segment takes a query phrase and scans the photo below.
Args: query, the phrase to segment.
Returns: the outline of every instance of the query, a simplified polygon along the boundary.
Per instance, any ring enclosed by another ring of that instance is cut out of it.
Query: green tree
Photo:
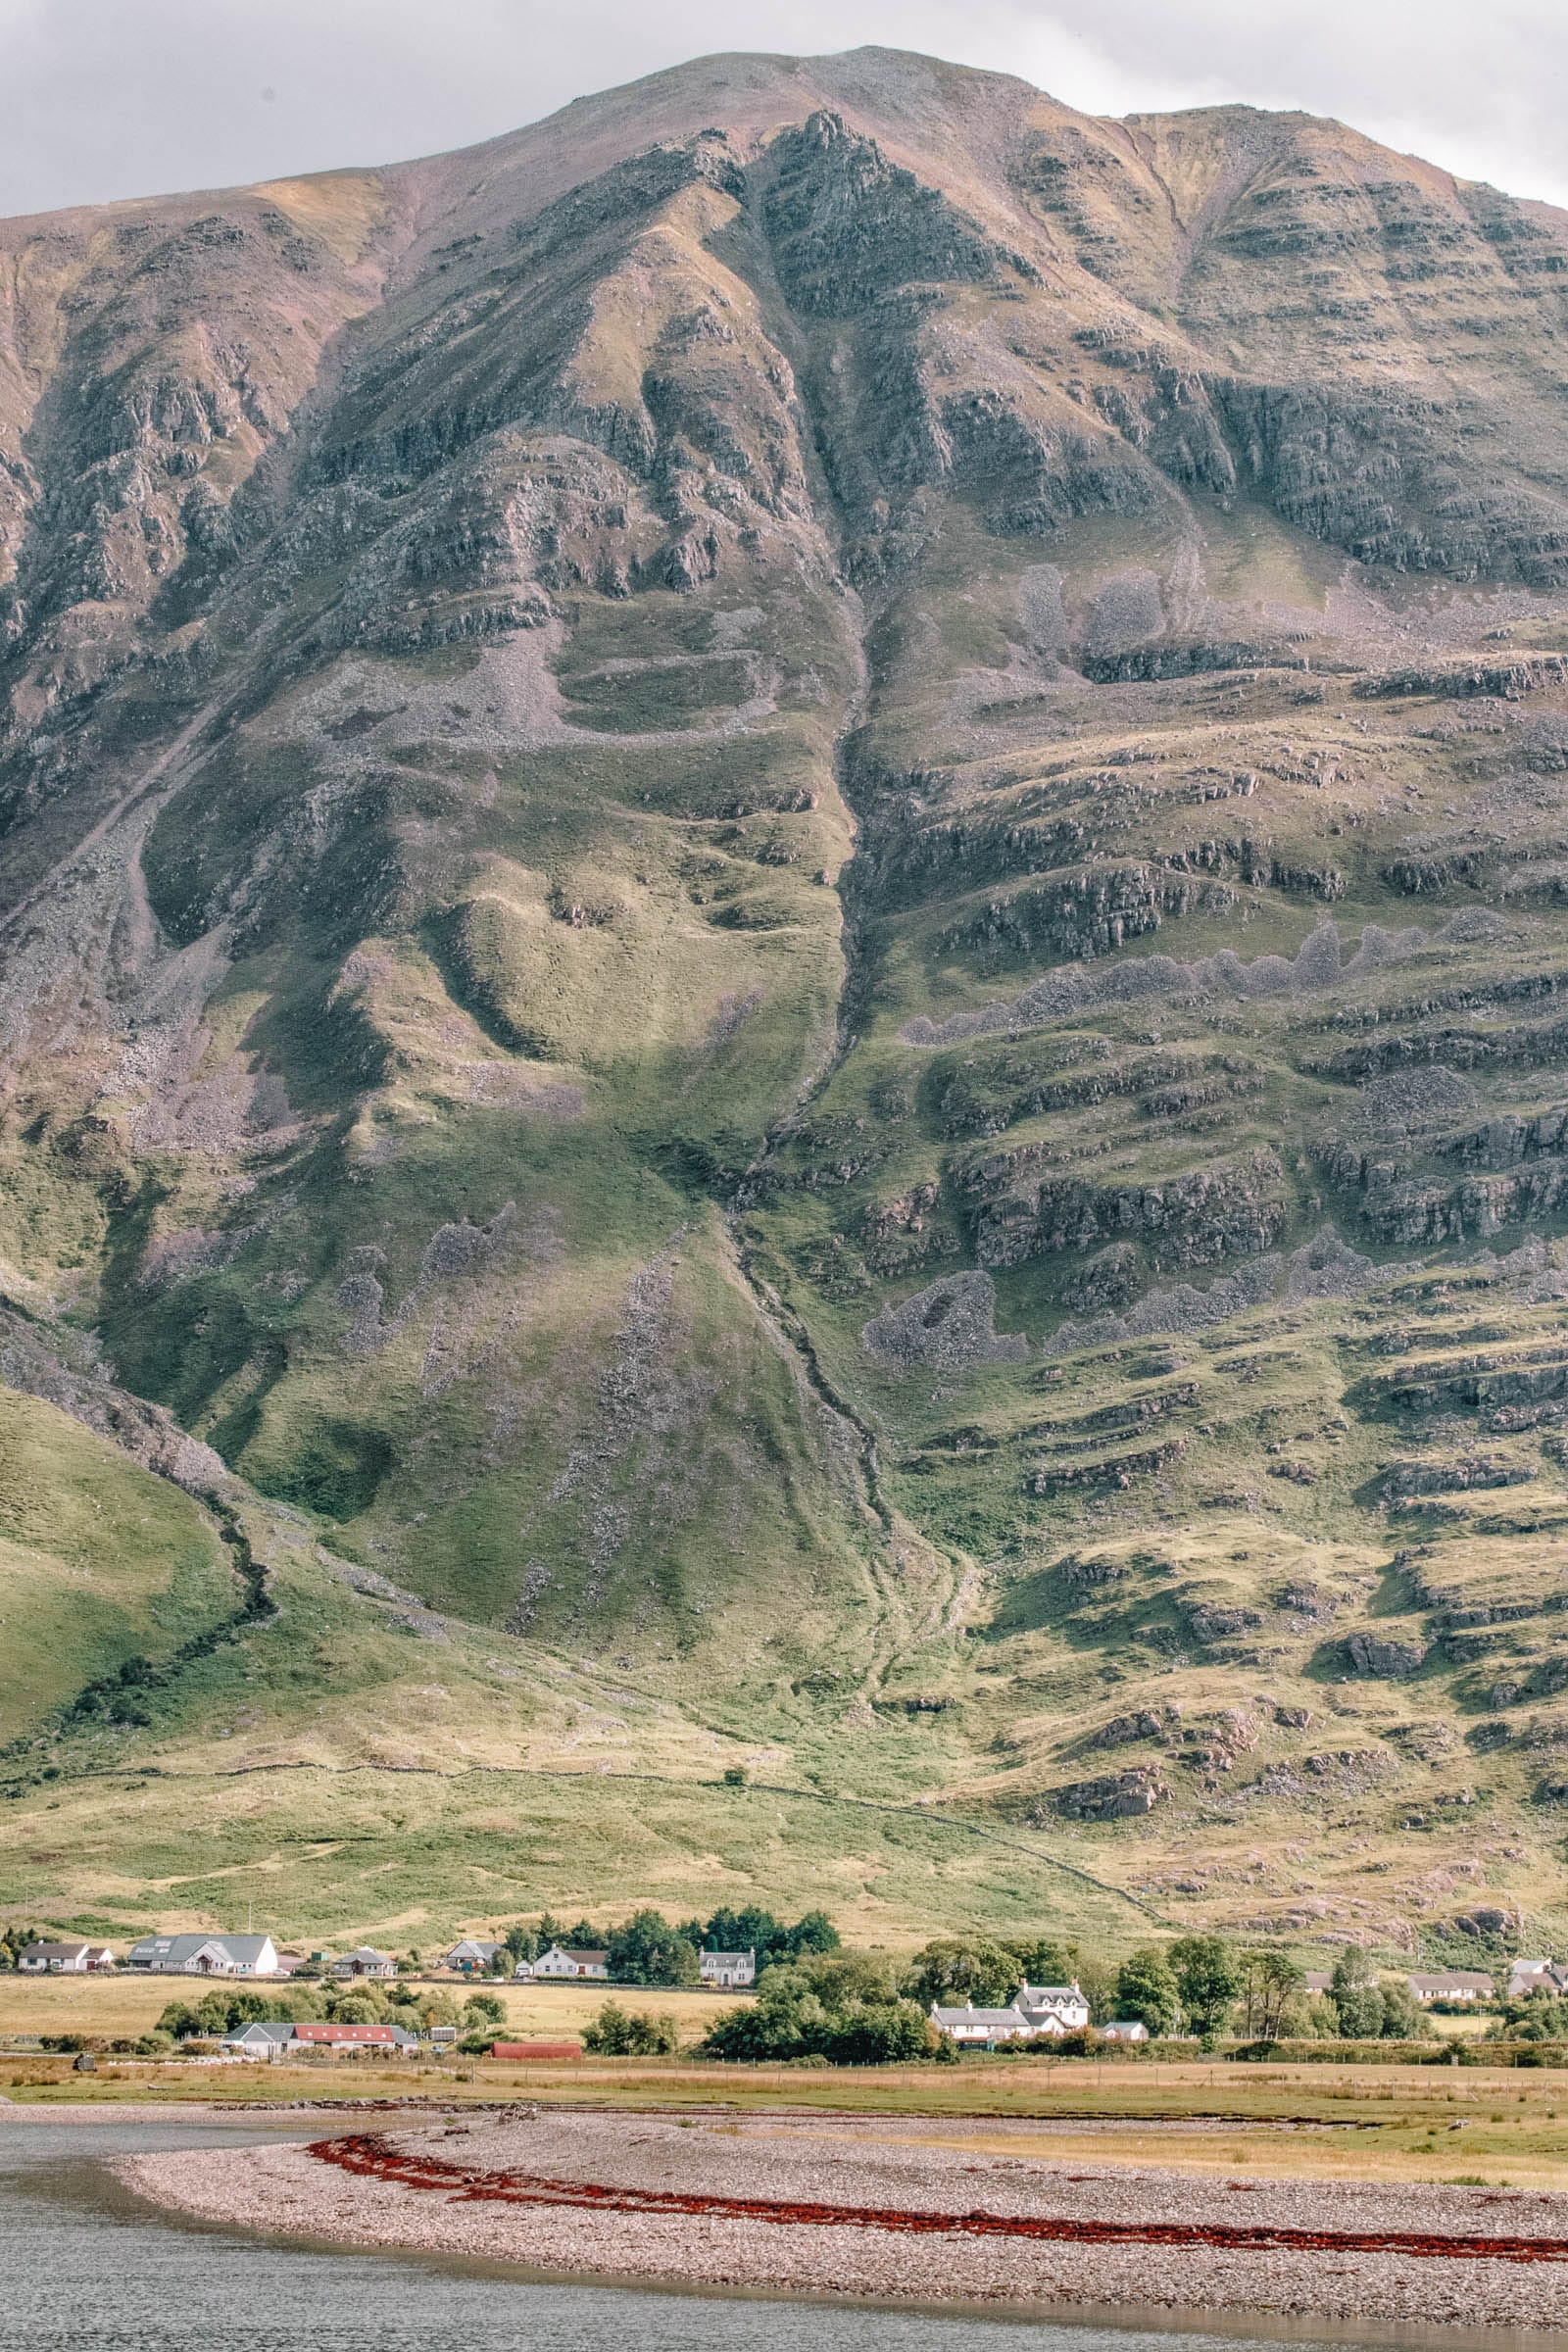
[[[1390,1979],[1381,1987],[1383,2017],[1380,2030],[1382,2038],[1407,2040],[1428,2040],[1436,2037],[1436,2030],[1430,2017],[1417,2001],[1404,1979]]]
[[[761,1982],[756,2001],[718,2017],[701,2046],[709,2056],[737,2061],[786,2060],[821,2053],[830,2025],[829,2012],[801,1967],[780,1965],[770,1970]]]
[[[788,1931],[787,1947],[797,1957],[831,1953],[841,1948],[842,1939],[838,1931],[824,1910],[814,1909],[804,1914]]]
[[[1065,1985],[1079,1979],[1079,1954],[1076,1946],[1055,1937],[1045,1936],[1036,1938],[1007,1938],[1005,1942],[1017,1961],[1019,1980],[1033,1985]]]
[[[1302,1984],[1302,1972],[1285,1953],[1273,1947],[1261,1946],[1249,1948],[1240,1955],[1241,1992],[1247,2037],[1269,2042],[1278,2039],[1285,2007]]]
[[[1089,2006],[1092,2025],[1099,2027],[1111,2021],[1115,2017],[1118,1992],[1118,1973],[1108,1962],[1091,1957],[1082,1960],[1076,1972],[1081,1990]]]
[[[583,2034],[584,2048],[591,2054],[612,2056],[654,2056],[674,2054],[680,2046],[677,2023],[671,2015],[629,2012],[613,2001],[604,2003]]]
[[[789,1929],[770,1912],[756,1906],[747,1906],[738,1910],[726,1907],[716,1910],[700,1930],[696,1939],[703,1949],[733,1951],[755,1950],[760,1963],[775,1952],[789,1949]]]
[[[822,2051],[834,2065],[862,2065],[915,2063],[932,2057],[941,2038],[914,2004],[902,2000],[892,2005],[865,2005],[830,2024]]]
[[[1568,2040],[1568,2001],[1537,1990],[1523,1999],[1507,2003],[1497,2024],[1492,2028],[1488,2037],[1533,2042]]]
[[[1152,2035],[1161,2036],[1169,2033],[1175,2022],[1179,1999],[1178,1982],[1162,1949],[1148,1945],[1133,1952],[1122,1964],[1117,1977],[1117,2004],[1120,2016],[1143,2021]]]
[[[936,1938],[915,1955],[905,1981],[905,1991],[925,2010],[934,2003],[959,2005],[969,2000],[979,2007],[1003,2006],[1011,1999],[1021,1980],[1016,1954],[1006,1946],[981,1938]]]
[[[533,1930],[520,1923],[515,1923],[508,1929],[504,1940],[504,1948],[514,1966],[519,1961],[530,1961],[536,1957],[540,1948],[538,1937]]]
[[[1217,1935],[1193,1935],[1176,1939],[1165,1954],[1176,1981],[1181,2018],[1188,2030],[1209,2044],[1224,2031],[1241,1988],[1241,1973],[1234,1947]]]
[[[816,2056],[841,2064],[880,2063],[933,2053],[933,2039],[919,2011],[901,1997],[891,1965],[867,1955],[839,1950],[774,1966],[760,1982],[757,2001],[717,2019],[702,2046],[707,2055],[735,2060],[785,2060]]]
[[[358,1987],[330,1995],[328,2002],[330,2021],[337,2024],[370,2025],[387,2023],[387,2004],[375,1993],[367,1988]]]
[[[468,1996],[464,2005],[461,2022],[466,2026],[477,2029],[487,2025],[503,2025],[506,2021],[506,2006],[499,1996],[485,1992],[476,1992]]]
[[[1288,2039],[1337,2039],[1339,2034],[1338,2017],[1332,2002],[1325,1996],[1303,1989],[1293,1995],[1282,2013],[1281,2028],[1282,2037]]]
[[[1349,2039],[1377,2038],[1382,2035],[1385,2010],[1383,1993],[1371,1955],[1359,1946],[1346,1946],[1337,1959],[1331,1981],[1331,1996],[1337,2015],[1341,2036]]]
[[[621,1982],[647,1985],[679,1985],[696,1984],[701,1976],[698,1950],[656,1910],[643,1909],[621,1927],[612,1932],[609,1942],[610,1975]]]

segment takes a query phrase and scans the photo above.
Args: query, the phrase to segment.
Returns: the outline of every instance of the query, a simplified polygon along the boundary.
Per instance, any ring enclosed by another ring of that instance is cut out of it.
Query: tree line
[[[655,1908],[644,1908],[609,1931],[582,1920],[568,1929],[546,1912],[536,1929],[517,1926],[509,1930],[503,1943],[511,1963],[534,1960],[553,1945],[606,1950],[609,1977],[620,1984],[654,1987],[691,1986],[700,1983],[700,1957],[703,1950],[755,1951],[758,1972],[809,1953],[838,1949],[840,1935],[825,1911],[812,1909],[789,1924],[764,1909],[749,1905],[740,1909],[721,1907],[708,1918],[672,1923]]]
[[[1080,1984],[1095,2029],[1120,2019],[1144,2024],[1152,2038],[1180,2034],[1209,2045],[1226,2035],[1266,2042],[1288,2038],[1428,2039],[1434,2028],[1402,1980],[1382,1982],[1372,1956],[1353,1946],[1340,1953],[1326,1996],[1307,1992],[1303,1970],[1277,1946],[1240,1944],[1215,1934],[1195,1934],[1137,1948],[1114,1967],[1065,1941],[941,1938],[929,1943],[910,1966],[907,1990],[924,2004],[1001,2006],[1010,2002],[1020,1984]]]

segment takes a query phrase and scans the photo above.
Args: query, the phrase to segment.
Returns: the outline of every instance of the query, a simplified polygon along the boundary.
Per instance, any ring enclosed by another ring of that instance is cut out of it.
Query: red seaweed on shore
[[[399,2149],[384,2133],[358,2133],[310,2143],[307,2154],[348,2172],[416,2190],[443,2193],[460,2201],[569,2207],[635,2214],[699,2215],[782,2225],[871,2229],[897,2232],[1013,2236],[1057,2242],[1313,2252],[1400,2254],[1419,2258],[1485,2259],[1516,2263],[1568,2262],[1568,2240],[1558,2238],[1298,2229],[1282,2225],[1179,2224],[995,2214],[982,2209],[956,2213],[754,2198],[714,2192],[644,2189],[564,2180],[507,2171],[478,2171]]]

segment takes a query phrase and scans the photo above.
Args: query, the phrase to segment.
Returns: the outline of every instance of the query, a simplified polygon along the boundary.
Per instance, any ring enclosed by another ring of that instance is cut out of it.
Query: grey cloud
[[[757,0],[743,16],[713,0],[674,0],[655,11],[614,0],[563,8],[553,0],[0,0],[0,212],[28,211],[438,151],[506,131],[587,92],[736,43],[802,54],[880,41],[1014,73],[1092,112],[1150,111],[1232,99],[1338,115],[1390,143],[1520,193],[1568,202],[1560,127],[1568,54],[1568,18],[1556,0],[1426,0],[1416,28],[1409,0],[1320,0],[1260,9],[1252,0],[1064,0],[1051,8],[1020,0]]]

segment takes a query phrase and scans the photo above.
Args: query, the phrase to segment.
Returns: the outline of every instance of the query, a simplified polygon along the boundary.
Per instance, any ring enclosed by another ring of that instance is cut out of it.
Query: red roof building
[[[497,2041],[490,2046],[490,2058],[506,2062],[580,2060],[584,2054],[581,2042],[569,2040],[529,2039]]]
[[[333,2046],[360,2045],[394,2048],[400,2046],[399,2031],[389,2025],[350,2023],[302,2023],[295,2026],[293,2039],[300,2045]]]

